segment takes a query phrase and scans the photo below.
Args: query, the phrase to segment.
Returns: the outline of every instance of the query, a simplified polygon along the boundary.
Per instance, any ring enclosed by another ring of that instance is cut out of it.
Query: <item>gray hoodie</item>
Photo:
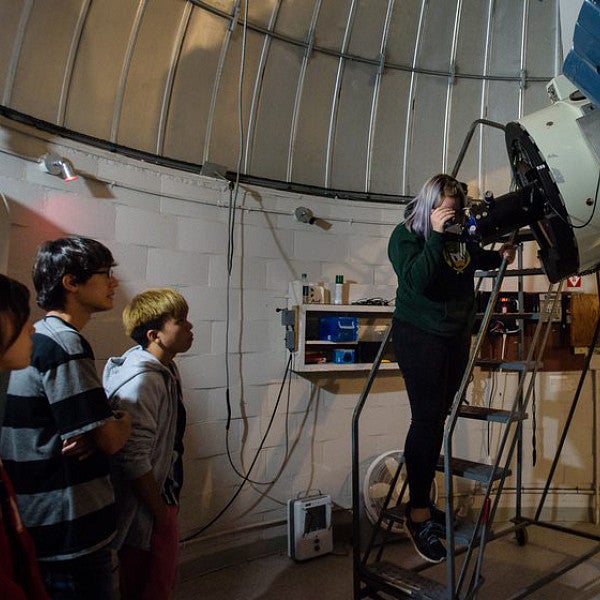
[[[151,470],[161,490],[177,459],[177,453],[174,449],[177,419],[177,406],[180,387],[178,373],[176,367],[169,369],[155,357],[140,346],[129,349],[123,356],[110,358],[104,370],[103,383],[112,408],[129,411],[132,419],[132,433],[122,450],[112,457],[111,469],[117,505],[117,536],[115,542],[116,549],[123,544],[149,550],[153,524],[153,518],[149,510],[136,499],[130,480],[143,476]]]

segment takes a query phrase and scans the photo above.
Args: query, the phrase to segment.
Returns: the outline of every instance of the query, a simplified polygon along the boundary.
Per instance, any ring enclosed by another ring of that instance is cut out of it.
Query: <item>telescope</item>
[[[494,241],[519,228],[529,226],[539,248],[538,255],[549,280],[554,283],[568,276],[596,272],[600,267],[600,212],[597,208],[600,183],[600,44],[598,36],[600,29],[600,12],[594,2],[585,0],[575,27],[573,46],[563,65],[563,74],[551,80],[546,88],[552,105],[503,126],[506,145],[515,190],[495,199],[490,193],[484,200],[469,207],[464,222],[456,226],[458,235],[471,236],[484,244]]]

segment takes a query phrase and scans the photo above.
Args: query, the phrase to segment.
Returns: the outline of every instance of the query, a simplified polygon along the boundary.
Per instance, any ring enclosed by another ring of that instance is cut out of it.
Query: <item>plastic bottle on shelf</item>
[[[333,292],[333,304],[343,304],[343,297],[344,279],[343,275],[335,275],[335,284]]]
[[[305,304],[309,302],[310,290],[309,286],[308,277],[306,273],[302,273],[301,277],[302,289],[302,303]]]

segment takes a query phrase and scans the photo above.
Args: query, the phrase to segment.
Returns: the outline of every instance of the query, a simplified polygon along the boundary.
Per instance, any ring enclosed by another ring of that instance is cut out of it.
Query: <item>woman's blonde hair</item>
[[[160,329],[168,318],[181,319],[187,318],[189,307],[184,297],[178,292],[170,288],[156,288],[147,290],[135,296],[124,309],[122,317],[126,334],[145,347],[148,343],[146,336],[147,331],[154,329]]]

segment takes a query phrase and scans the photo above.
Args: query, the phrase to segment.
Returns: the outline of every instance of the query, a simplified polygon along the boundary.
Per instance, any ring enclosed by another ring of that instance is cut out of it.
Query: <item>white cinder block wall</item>
[[[195,330],[195,345],[178,361],[183,377],[188,418],[185,461],[186,479],[181,508],[182,535],[193,534],[217,514],[239,488],[241,480],[231,467],[226,452],[226,361],[228,357],[232,417],[228,435],[232,461],[238,470],[245,471],[253,460],[274,411],[287,359],[278,307],[286,307],[289,282],[307,271],[311,280],[330,284],[338,272],[354,283],[353,297],[394,297],[394,276],[386,255],[387,240],[403,209],[397,207],[304,196],[257,188],[241,189],[236,201],[232,273],[227,275],[228,228],[230,193],[226,182],[150,165],[45,135],[5,121],[0,131],[0,190],[9,200],[11,228],[8,273],[31,286],[30,271],[36,249],[41,241],[70,233],[91,236],[110,246],[118,262],[119,289],[115,310],[95,316],[84,332],[96,351],[100,370],[108,356],[120,353],[131,345],[122,332],[119,314],[129,297],[150,286],[174,286],[187,297]],[[271,428],[250,477],[258,483],[247,484],[223,516],[193,544],[208,553],[283,534],[287,499],[318,490],[330,494],[339,506],[350,506],[350,422],[362,382],[353,379],[307,378],[292,375],[289,396],[285,390]],[[538,467],[531,468],[531,421],[525,428],[525,483],[533,492],[525,496],[525,503],[533,504],[537,495],[534,488],[543,484],[559,433],[559,422],[566,414],[577,374],[547,374],[537,384]],[[401,378],[387,379],[373,391],[362,422],[361,449],[364,468],[376,454],[402,446],[409,420],[408,404]],[[591,395],[589,381],[573,427],[576,439],[567,445],[565,462],[556,475],[554,486],[569,488],[550,495],[550,506],[591,507],[591,496],[576,489],[591,489]],[[34,159],[51,149],[71,160],[82,177],[70,185],[41,171]],[[475,459],[487,456],[487,433],[481,426],[462,433],[458,446]],[[292,211],[301,204],[332,225],[328,231],[295,221]],[[479,376],[471,394],[475,403],[484,402],[490,386]],[[494,387],[497,394],[514,384],[500,376]]]

